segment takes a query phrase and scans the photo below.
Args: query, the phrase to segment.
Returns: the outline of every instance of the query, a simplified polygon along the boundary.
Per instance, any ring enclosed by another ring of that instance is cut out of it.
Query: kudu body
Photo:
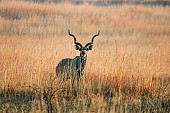
[[[74,45],[76,50],[80,51],[80,55],[75,57],[76,58],[68,58],[62,59],[59,63],[56,68],[56,75],[60,80],[63,79],[61,80],[66,80],[70,78],[72,82],[73,85],[74,83],[74,82],[77,78],[78,82],[79,80],[82,76],[83,75],[86,64],[87,56],[86,51],[92,50],[93,46],[94,38],[99,35],[100,32],[99,31],[96,35],[95,34],[92,38],[91,42],[87,43],[84,47],[83,45],[76,41],[76,37],[72,34],[71,34],[69,30],[68,31],[69,36],[73,37],[74,39]]]

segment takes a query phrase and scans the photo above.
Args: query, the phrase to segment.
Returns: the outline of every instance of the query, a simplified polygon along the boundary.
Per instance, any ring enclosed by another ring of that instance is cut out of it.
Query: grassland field
[[[26,2],[6,2],[4,1],[0,3],[0,113],[44,113],[48,112],[61,113],[84,113],[86,112],[105,113],[170,113],[170,6],[129,5],[97,6],[86,4],[82,5],[64,4],[42,4]],[[92,36],[100,30],[100,36],[95,38],[93,50],[88,52],[86,70],[80,84],[75,84],[75,91],[71,91],[70,81],[63,85],[59,85],[57,79],[51,85],[51,81],[55,76],[55,68],[61,59],[66,58],[73,58],[80,53],[74,49],[73,38],[68,36],[68,28],[77,38],[78,42],[85,44],[91,40]]]

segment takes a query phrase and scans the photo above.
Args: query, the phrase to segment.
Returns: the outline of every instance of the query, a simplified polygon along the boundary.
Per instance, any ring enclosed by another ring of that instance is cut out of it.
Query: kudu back
[[[88,43],[84,46],[82,46],[82,44],[76,41],[76,37],[72,34],[71,35],[70,30],[68,30],[68,32],[69,36],[73,37],[74,41],[74,45],[76,50],[80,51],[80,55],[75,57],[76,58],[68,58],[62,59],[59,63],[56,68],[56,76],[61,80],[66,80],[71,79],[73,85],[76,78],[79,82],[79,80],[82,76],[84,74],[84,70],[86,65],[87,56],[86,52],[92,50],[94,41],[94,38],[97,36],[99,36],[100,31],[95,35],[92,37],[91,42]]]

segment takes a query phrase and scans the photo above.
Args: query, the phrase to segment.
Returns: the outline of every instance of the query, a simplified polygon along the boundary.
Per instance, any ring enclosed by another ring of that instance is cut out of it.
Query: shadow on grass
[[[116,77],[112,78],[109,78],[105,80],[101,80],[96,77],[91,77],[89,76],[83,80],[79,85],[75,83],[73,87],[70,85],[69,81],[65,82],[61,84],[55,84],[48,86],[39,87],[33,86],[27,87],[26,89],[19,91],[15,91],[11,89],[6,90],[6,92],[1,91],[0,104],[0,112],[46,112],[51,113],[51,112],[55,113],[59,112],[63,113],[76,112],[98,112],[102,113],[121,112],[129,112],[133,113],[140,112],[163,112],[168,113],[170,110],[170,100],[168,90],[169,85],[164,81],[164,86],[161,86],[156,92],[158,93],[153,93],[151,88],[144,88],[139,92],[139,87],[135,87],[137,84],[132,85],[132,87],[125,85],[119,83]],[[114,83],[113,78],[115,81]]]

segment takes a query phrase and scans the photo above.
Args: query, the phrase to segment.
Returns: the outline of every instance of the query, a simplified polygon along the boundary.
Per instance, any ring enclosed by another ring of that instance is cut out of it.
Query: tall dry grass
[[[0,111],[5,112],[47,112],[49,109],[49,97],[54,96],[51,100],[53,112],[66,112],[70,111],[75,112],[170,112],[169,106],[170,100],[169,96],[170,92],[170,50],[169,46],[170,40],[170,21],[169,6],[164,7],[160,6],[126,5],[104,7],[100,7],[89,5],[79,5],[79,6],[67,4],[38,4],[22,2],[0,2],[0,77],[0,105],[1,103]],[[67,31],[69,29],[77,36],[77,40],[84,44],[88,42],[95,33],[100,29],[101,35],[95,39],[93,51],[88,52],[86,71],[79,86],[76,85],[75,91],[71,91],[69,83],[64,86],[60,86],[56,80],[52,87],[50,85],[51,80],[55,77],[55,67],[62,58],[72,58],[80,54],[74,48],[72,38],[68,36]]]

